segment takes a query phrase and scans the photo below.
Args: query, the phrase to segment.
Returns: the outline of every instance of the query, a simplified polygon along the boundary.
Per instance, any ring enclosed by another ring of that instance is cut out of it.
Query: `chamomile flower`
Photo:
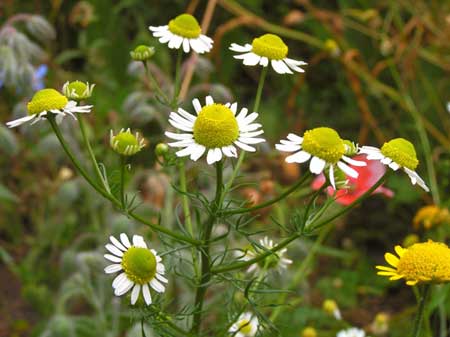
[[[394,281],[400,279],[405,279],[407,285],[413,286],[419,283],[445,283],[450,282],[450,250],[447,244],[430,241],[427,242],[414,244],[408,248],[404,248],[399,245],[395,246],[395,251],[398,257],[391,253],[386,253],[385,258],[390,266],[375,266],[378,270],[378,275],[389,277],[389,280]]]
[[[366,335],[364,331],[358,328],[353,327],[343,330],[339,331],[336,337],[365,337]]]
[[[138,132],[133,135],[129,127],[128,129],[121,129],[117,135],[114,135],[112,129],[110,132],[110,145],[114,151],[122,155],[126,156],[130,156],[135,154],[141,150],[145,145],[145,140],[140,136]]]
[[[164,44],[167,43],[170,49],[178,49],[182,48],[185,53],[189,53],[191,49],[200,54],[208,52],[212,49],[213,41],[212,39],[205,35],[201,34],[201,28],[196,18],[189,14],[182,14],[169,21],[168,25],[155,27],[151,25],[149,28],[152,32],[153,36],[159,38],[159,42]]]
[[[278,270],[280,272],[287,269],[288,265],[292,264],[293,261],[285,257],[284,257],[287,251],[287,248],[283,248],[279,250],[256,263],[252,264],[246,271],[250,273],[258,270],[267,269],[267,270],[272,269]],[[255,250],[253,247],[251,247],[245,251],[245,254],[240,256],[240,260],[247,261],[252,259],[263,253],[268,250],[272,249],[274,245],[273,241],[266,236],[260,240],[260,245],[264,248]]]
[[[194,99],[192,102],[196,112],[196,116],[189,113],[180,107],[177,112],[171,112],[169,122],[171,125],[184,133],[165,132],[166,136],[177,141],[167,144],[172,147],[183,148],[175,153],[179,157],[190,156],[190,160],[197,161],[206,151],[207,155],[207,163],[212,164],[221,160],[223,156],[228,157],[237,157],[237,146],[245,151],[253,152],[257,150],[252,145],[263,142],[266,140],[255,137],[264,133],[260,129],[262,124],[253,123],[259,114],[255,112],[248,114],[248,108],[243,108],[237,114],[237,103],[218,104],[214,102],[211,96],[206,96],[206,105],[202,107],[198,99]]]
[[[360,148],[360,153],[367,154],[367,160],[378,160],[383,164],[389,166],[392,170],[397,171],[400,167],[409,176],[410,180],[413,185],[417,184],[429,193],[429,189],[423,180],[415,171],[419,163],[413,144],[405,139],[401,138],[396,138],[384,143],[384,144],[380,149],[370,146],[364,146]]]
[[[336,190],[335,173],[336,166],[347,175],[354,178],[358,178],[358,172],[354,169],[350,167],[347,163],[356,166],[366,166],[365,162],[352,159],[345,154],[353,152],[351,148],[339,135],[335,130],[327,127],[320,127],[305,131],[303,138],[292,133],[287,136],[287,140],[281,140],[280,144],[276,144],[276,149],[285,152],[296,152],[286,158],[286,162],[291,163],[303,163],[310,160],[309,168],[312,173],[317,175],[321,173],[328,167],[328,176],[332,186]]]
[[[242,46],[235,43],[232,43],[229,49],[240,54],[233,57],[237,59],[242,59],[244,65],[253,66],[258,64],[264,67],[269,66],[269,60],[273,69],[280,74],[293,74],[293,71],[298,72],[305,72],[300,66],[306,65],[306,62],[294,60],[287,57],[288,51],[288,47],[279,36],[272,34],[265,34],[256,38],[255,38],[251,44],[246,44]]]
[[[259,324],[258,318],[254,315],[249,312],[243,312],[239,317],[237,321],[232,325],[228,331],[233,337],[251,337],[255,336],[258,330]]]
[[[114,237],[110,236],[111,243],[106,244],[106,249],[112,254],[105,254],[104,257],[113,263],[105,268],[105,273],[109,274],[119,272],[121,273],[113,280],[112,286],[116,296],[121,296],[131,290],[131,304],[134,305],[137,301],[141,291],[146,304],[150,305],[152,302],[150,287],[159,293],[163,293],[165,289],[164,283],[168,283],[168,280],[164,277],[165,269],[161,258],[154,249],[148,249],[143,237],[138,235],[134,235],[131,243],[126,233],[120,235],[120,241]]]
[[[88,113],[91,111],[92,105],[78,106],[75,101],[69,101],[69,99],[54,89],[42,89],[35,93],[31,100],[27,105],[28,116],[17,119],[6,123],[9,128],[13,128],[26,123],[34,124],[39,121],[45,118],[48,114],[52,114],[56,115],[56,120],[59,124],[65,116],[70,115],[76,120],[75,113]]]

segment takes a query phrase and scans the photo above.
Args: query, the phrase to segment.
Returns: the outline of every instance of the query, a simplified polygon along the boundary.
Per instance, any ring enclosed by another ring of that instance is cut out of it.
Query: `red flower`
[[[384,175],[387,167],[378,161],[366,159],[366,155],[356,155],[353,159],[366,162],[368,166],[358,167],[349,165],[359,173],[358,178],[354,178],[347,176],[348,182],[348,189],[339,189],[336,193],[336,202],[345,205],[349,205],[368,190]],[[317,190],[326,182],[324,175],[322,174],[314,179],[311,186],[313,190]],[[387,197],[391,198],[394,194],[393,191],[380,185],[373,193],[381,193]],[[328,195],[333,195],[335,191],[331,185],[327,189]]]

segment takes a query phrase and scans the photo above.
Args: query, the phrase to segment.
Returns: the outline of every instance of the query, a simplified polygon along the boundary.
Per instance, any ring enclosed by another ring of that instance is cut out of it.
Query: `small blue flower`
[[[45,88],[44,79],[48,72],[48,66],[45,64],[41,64],[36,68],[33,77],[32,83],[32,87],[33,91],[38,91]]]

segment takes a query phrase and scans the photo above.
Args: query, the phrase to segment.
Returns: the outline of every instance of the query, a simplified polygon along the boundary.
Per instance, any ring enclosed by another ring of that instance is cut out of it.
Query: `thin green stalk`
[[[216,194],[211,206],[211,214],[205,225],[202,240],[205,244],[201,250],[201,265],[202,265],[200,282],[196,292],[195,301],[195,310],[191,332],[198,336],[201,325],[204,299],[211,276],[210,256],[209,252],[210,248],[210,239],[213,227],[214,224],[217,218],[217,214],[221,207],[220,201],[222,200],[223,184],[223,165],[222,161],[216,162]]]
[[[308,170],[308,173],[302,176],[302,178],[296,183],[287,189],[282,193],[278,196],[274,198],[260,204],[256,205],[252,207],[235,209],[230,210],[226,210],[221,214],[224,215],[232,215],[245,213],[250,212],[267,207],[285,198],[302,186],[305,181],[311,176],[310,172]]]
[[[299,286],[298,285],[307,275],[306,271],[316,254],[319,248],[320,247],[330,231],[333,226],[329,225],[322,230],[313,245],[308,251],[307,256],[303,260],[301,264],[294,275],[289,286],[289,290],[294,288]],[[286,291],[279,296],[279,301],[278,301],[281,305],[276,307],[270,317],[270,321],[274,322],[286,307],[285,305],[288,294]]]
[[[302,235],[302,233],[295,232],[291,235],[275,246],[271,249],[265,252],[250,260],[239,262],[237,262],[211,269],[211,273],[215,274],[227,272],[238,269],[244,268],[249,266],[260,261],[270,255],[283,248]],[[374,185],[357,199],[356,200],[333,215],[315,225],[314,222],[310,224],[309,228],[312,230],[317,229],[330,222],[347,212],[369,196],[384,182],[388,172],[386,172]]]
[[[161,98],[164,104],[168,104],[169,102],[168,98],[167,97],[164,93],[156,80],[153,75],[148,64],[148,61],[143,61],[144,66],[146,71],[146,73],[151,82],[154,89],[156,89],[157,93]]]
[[[420,297],[418,311],[415,318],[414,325],[411,336],[414,337],[419,337],[420,335],[420,330],[423,318],[425,306],[430,290],[431,286],[430,284],[429,284],[425,284]]]
[[[183,51],[181,48],[178,51],[176,63],[175,79],[174,86],[174,93],[173,98],[171,104],[172,109],[173,109],[177,108],[180,89],[181,81],[180,82],[181,74],[181,67]]]
[[[120,157],[120,197],[122,208],[123,210],[127,210],[127,207],[125,193],[125,183],[126,165],[126,156],[122,155]]]
[[[105,190],[109,193],[110,193],[110,189],[101,172],[94,153],[91,145],[87,136],[87,134],[84,122],[84,116],[81,115],[83,114],[78,114],[78,119],[82,136],[85,145],[88,151],[88,153],[94,167],[94,170],[97,176],[97,177],[101,182]]]
[[[261,98],[266,76],[268,71],[269,66],[263,68],[261,72],[257,90],[254,104],[253,108],[253,112],[258,112],[260,104]],[[236,177],[242,164],[245,157],[245,151],[241,151],[238,160],[229,180],[225,186],[223,196],[225,196],[231,188]]]
[[[146,225],[151,228],[155,231],[163,233],[179,241],[190,243],[194,245],[200,245],[202,242],[193,238],[188,237],[178,233],[170,230],[165,227],[147,221],[140,216],[132,212],[125,212],[121,207],[121,203],[112,195],[100,187],[88,174],[83,168],[77,159],[73,154],[66,142],[59,129],[55,121],[54,116],[50,115],[49,114],[48,119],[53,130],[65,152],[78,172],[79,172],[92,188],[93,188],[100,194],[109,201],[120,210],[132,218]]]

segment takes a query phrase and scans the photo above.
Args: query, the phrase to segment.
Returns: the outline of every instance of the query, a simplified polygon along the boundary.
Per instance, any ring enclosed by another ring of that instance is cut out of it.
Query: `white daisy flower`
[[[197,20],[191,14],[182,14],[169,21],[168,25],[155,27],[151,25],[149,28],[152,32],[153,36],[159,38],[159,42],[164,44],[168,42],[168,47],[172,49],[178,49],[182,48],[185,53],[189,53],[191,49],[200,54],[208,52],[212,49],[213,41],[212,39],[205,35],[201,34],[201,28]]]
[[[259,324],[258,318],[254,315],[249,312],[245,312],[240,315],[238,320],[232,325],[228,331],[233,337],[251,337],[255,336],[258,330]]]
[[[305,72],[300,66],[307,65],[306,62],[294,60],[287,57],[288,51],[288,47],[279,36],[272,34],[265,34],[253,40],[252,44],[246,44],[242,46],[235,43],[232,43],[229,49],[240,54],[233,57],[237,59],[242,59],[244,65],[253,66],[258,64],[264,67],[269,66],[269,61],[275,71],[280,74],[293,74],[293,71],[298,72]]]
[[[45,118],[50,113],[56,115],[56,120],[59,124],[65,116],[70,115],[76,120],[75,113],[88,113],[91,111],[92,105],[78,106],[75,101],[70,101],[63,95],[53,89],[42,89],[35,93],[31,101],[27,103],[28,116],[23,117],[6,123],[9,128],[13,128],[26,123],[30,122],[33,124]]]
[[[412,143],[402,138],[397,138],[385,143],[381,148],[382,149],[370,146],[362,146],[358,153],[366,154],[368,160],[378,160],[383,164],[389,166],[392,170],[397,171],[400,167],[409,176],[410,180],[413,185],[417,184],[426,191],[429,192],[429,189],[423,180],[415,171],[419,163],[415,149]]]
[[[165,269],[161,258],[154,249],[148,249],[143,237],[138,235],[134,235],[131,243],[126,233],[120,234],[120,241],[114,237],[110,236],[111,243],[106,244],[105,247],[112,254],[105,254],[104,257],[113,263],[104,269],[106,274],[121,272],[113,281],[112,285],[115,296],[121,296],[131,290],[131,305],[135,304],[141,291],[146,304],[150,305],[152,302],[150,291],[150,287],[159,293],[163,293],[165,290],[163,283],[168,283],[168,280],[164,277]]]
[[[237,103],[232,104],[228,103],[224,105],[214,102],[211,96],[206,96],[206,105],[202,107],[198,99],[194,99],[192,102],[197,115],[195,116],[180,108],[175,112],[170,113],[169,123],[174,127],[186,133],[178,133],[166,132],[165,135],[170,138],[177,141],[167,144],[172,147],[184,148],[175,153],[178,157],[190,156],[190,160],[197,161],[207,151],[207,163],[212,164],[221,160],[223,156],[230,157],[237,157],[237,151],[236,146],[246,151],[253,152],[257,150],[252,145],[263,142],[266,140],[255,137],[264,133],[260,129],[262,124],[253,123],[258,116],[256,112],[248,114],[248,109],[243,107],[237,115]]]
[[[264,268],[277,270],[280,272],[287,269],[288,264],[289,266],[293,261],[289,259],[284,257],[285,253],[287,252],[287,248],[282,248],[282,249],[266,257],[265,259],[261,260],[257,263],[252,264],[246,271],[250,273]],[[260,240],[260,245],[265,249],[258,249],[255,251],[254,247],[248,248],[243,256],[241,255],[239,259],[243,261],[251,260],[256,257],[268,250],[272,249],[274,246],[273,240],[269,240],[266,235],[264,238]]]
[[[337,337],[365,337],[366,335],[364,331],[358,328],[357,328],[354,327],[339,331],[336,336]]]
[[[328,167],[329,177],[330,182],[334,189],[336,189],[335,174],[336,166],[347,175],[354,178],[358,178],[358,172],[349,166],[348,163],[354,166],[366,166],[367,164],[362,161],[356,161],[345,155],[352,152],[351,147],[347,144],[348,142],[340,138],[339,134],[333,129],[326,127],[320,127],[306,131],[302,138],[292,133],[287,136],[287,140],[281,140],[280,144],[276,144],[276,149],[285,152],[296,152],[286,158],[286,162],[291,163],[304,163],[311,159],[309,167],[310,171],[314,174],[319,175]]]

